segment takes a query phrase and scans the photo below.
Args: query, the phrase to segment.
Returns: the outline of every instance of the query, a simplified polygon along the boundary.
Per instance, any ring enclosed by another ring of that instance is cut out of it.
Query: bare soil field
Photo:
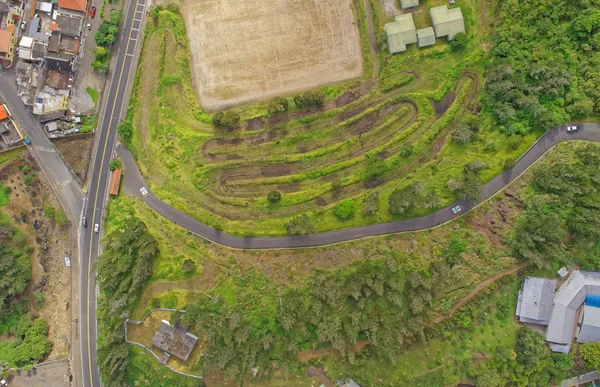
[[[56,147],[69,166],[81,181],[85,180],[88,167],[91,156],[93,138],[93,134],[89,133],[90,134],[80,134],[52,140]]]
[[[68,354],[70,335],[69,309],[70,291],[70,269],[65,267],[64,256],[69,255],[71,247],[68,225],[59,226],[45,215],[44,208],[52,207],[58,211],[60,206],[30,153],[25,152],[0,166],[0,180],[11,189],[9,203],[0,210],[12,219],[14,225],[27,235],[28,243],[33,249],[31,255],[32,279],[25,295],[30,301],[31,314],[42,316],[50,326],[48,336],[52,343],[52,349],[45,361],[65,358]],[[30,186],[24,184],[24,174],[36,174]],[[35,302],[33,294],[41,291],[44,300],[42,305]]]
[[[192,55],[192,75],[195,88],[203,107],[211,111],[223,109],[234,105],[315,88],[323,85],[357,77],[362,73],[362,57],[356,20],[349,0],[312,1],[308,0],[250,0],[243,2],[231,0],[181,0],[182,13],[186,22]]]

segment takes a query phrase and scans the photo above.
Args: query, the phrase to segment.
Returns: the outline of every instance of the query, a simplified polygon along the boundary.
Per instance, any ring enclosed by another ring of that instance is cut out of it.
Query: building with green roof
[[[419,6],[419,0],[400,0],[401,8],[402,10]]]
[[[430,15],[434,30],[437,38],[446,36],[450,42],[456,34],[465,32],[464,21],[462,13],[460,8],[449,9],[446,5],[435,7],[430,10]]]
[[[389,52],[393,54],[394,53],[402,52],[406,51],[406,45],[416,43],[417,41],[416,30],[413,19],[411,14],[403,14],[395,16],[395,21],[390,23],[385,24],[384,30],[385,29],[387,36]]]
[[[436,39],[434,29],[431,27],[425,27],[427,28],[420,29],[416,31],[417,35],[418,42],[418,46],[419,48],[433,45],[436,43]]]

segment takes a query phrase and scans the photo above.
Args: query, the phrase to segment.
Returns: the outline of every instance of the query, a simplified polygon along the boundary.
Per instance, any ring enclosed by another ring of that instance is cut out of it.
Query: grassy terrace
[[[371,58],[363,1],[354,4],[360,15],[360,29],[366,73],[359,79],[325,87],[326,103],[321,110],[296,109],[290,97],[290,110],[268,117],[266,102],[236,109],[243,120],[230,130],[213,128],[210,116],[198,105],[190,78],[190,53],[183,19],[177,12],[161,11],[156,21],[147,24],[143,51],[128,117],[133,122],[134,133],[129,145],[151,189],[163,200],[213,227],[238,235],[280,235],[285,233],[284,224],[297,214],[310,214],[319,232],[401,219],[388,213],[388,199],[391,192],[417,182],[422,183],[419,202],[402,217],[417,217],[454,202],[456,194],[445,186],[450,179],[461,179],[464,164],[476,160],[485,160],[488,166],[480,175],[484,182],[501,172],[506,160],[515,160],[538,136],[532,134],[512,141],[491,127],[492,118],[480,113],[478,98],[482,83],[487,14],[479,11],[488,9],[473,0],[459,0],[466,22],[469,47],[454,53],[444,39],[428,49],[418,49],[412,44],[405,54],[391,56],[384,48],[385,35],[381,26],[390,19],[383,15],[377,1],[373,10],[378,58]],[[457,124],[474,117],[481,127],[477,140],[469,144],[457,144],[450,141],[450,134]],[[347,220],[339,220],[332,211],[337,203],[348,198],[356,201],[356,213]],[[363,199],[370,192],[378,192],[378,211],[373,215],[362,215]],[[366,168],[373,159],[383,160],[384,172],[374,177]],[[416,28],[428,26],[427,9],[423,7],[415,16]],[[266,195],[275,190],[282,192],[282,200],[272,205]],[[443,4],[443,0],[428,0],[427,6]],[[379,68],[371,69],[374,62]]]

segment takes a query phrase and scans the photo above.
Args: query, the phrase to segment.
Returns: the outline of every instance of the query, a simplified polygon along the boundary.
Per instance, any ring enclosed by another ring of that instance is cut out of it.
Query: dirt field
[[[193,59],[192,72],[194,84],[202,106],[209,110],[217,110],[245,102],[311,89],[322,85],[356,77],[362,73],[362,58],[355,16],[349,0],[312,1],[308,0],[250,0],[242,2],[231,0],[181,0],[182,12],[185,17]]]
[[[62,138],[52,140],[58,150],[69,166],[81,181],[85,180],[86,175],[89,164],[92,149],[91,147],[93,139],[92,134],[79,134],[73,136]]]
[[[34,249],[31,255],[32,279],[26,295],[30,301],[30,307],[33,314],[43,317],[49,324],[49,338],[52,343],[52,349],[45,361],[65,358],[68,354],[68,341],[70,337],[69,309],[70,289],[70,273],[64,262],[64,256],[70,253],[70,241],[68,235],[68,225],[58,226],[44,214],[44,207],[61,208],[36,164],[29,153],[25,152],[0,166],[0,180],[11,189],[10,203],[0,209],[13,220],[13,224],[27,235],[29,245]],[[36,177],[29,187],[25,185],[23,179],[25,173],[35,173]],[[43,305],[36,304],[32,295],[35,292],[42,292],[44,296]]]
[[[71,385],[69,381],[69,364],[68,359],[47,364],[40,365],[34,370],[23,371],[8,379],[8,382],[11,387],[64,387],[68,387]]]

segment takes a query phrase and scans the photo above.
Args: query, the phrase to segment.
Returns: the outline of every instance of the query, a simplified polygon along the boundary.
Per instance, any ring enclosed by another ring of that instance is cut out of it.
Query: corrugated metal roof
[[[588,305],[593,307],[600,308],[600,296],[590,294],[586,297],[585,304],[586,305]]]
[[[430,10],[430,16],[437,38],[447,36],[448,40],[452,40],[457,33],[465,32],[464,19],[460,8],[456,8],[448,9],[447,5],[444,5],[435,7]]]
[[[574,271],[571,275],[561,287],[554,297],[554,307],[550,321],[548,326],[546,340],[552,343],[570,345],[573,339],[573,334],[576,312],[583,303],[588,295],[600,295],[600,273],[594,272],[586,272]]]
[[[577,338],[577,341],[581,343],[587,343],[600,341],[600,308],[588,305],[584,305],[583,312],[583,319],[581,328]]]
[[[533,277],[528,277],[524,280],[522,291],[519,298],[519,307],[517,310],[517,315],[521,320],[526,319],[530,322],[537,321],[538,324],[547,325],[552,314],[554,300],[554,293],[556,285],[556,280]]]
[[[118,195],[121,177],[122,169],[118,168],[112,171],[110,180],[109,185],[109,194],[112,195]]]
[[[416,30],[413,19],[411,14],[405,14],[401,15],[397,15],[394,22],[385,24],[384,28],[387,34],[388,40],[388,44],[390,53],[402,52],[406,50],[406,44],[417,43]]]
[[[404,9],[418,6],[419,4],[419,0],[400,0],[401,8]]]

